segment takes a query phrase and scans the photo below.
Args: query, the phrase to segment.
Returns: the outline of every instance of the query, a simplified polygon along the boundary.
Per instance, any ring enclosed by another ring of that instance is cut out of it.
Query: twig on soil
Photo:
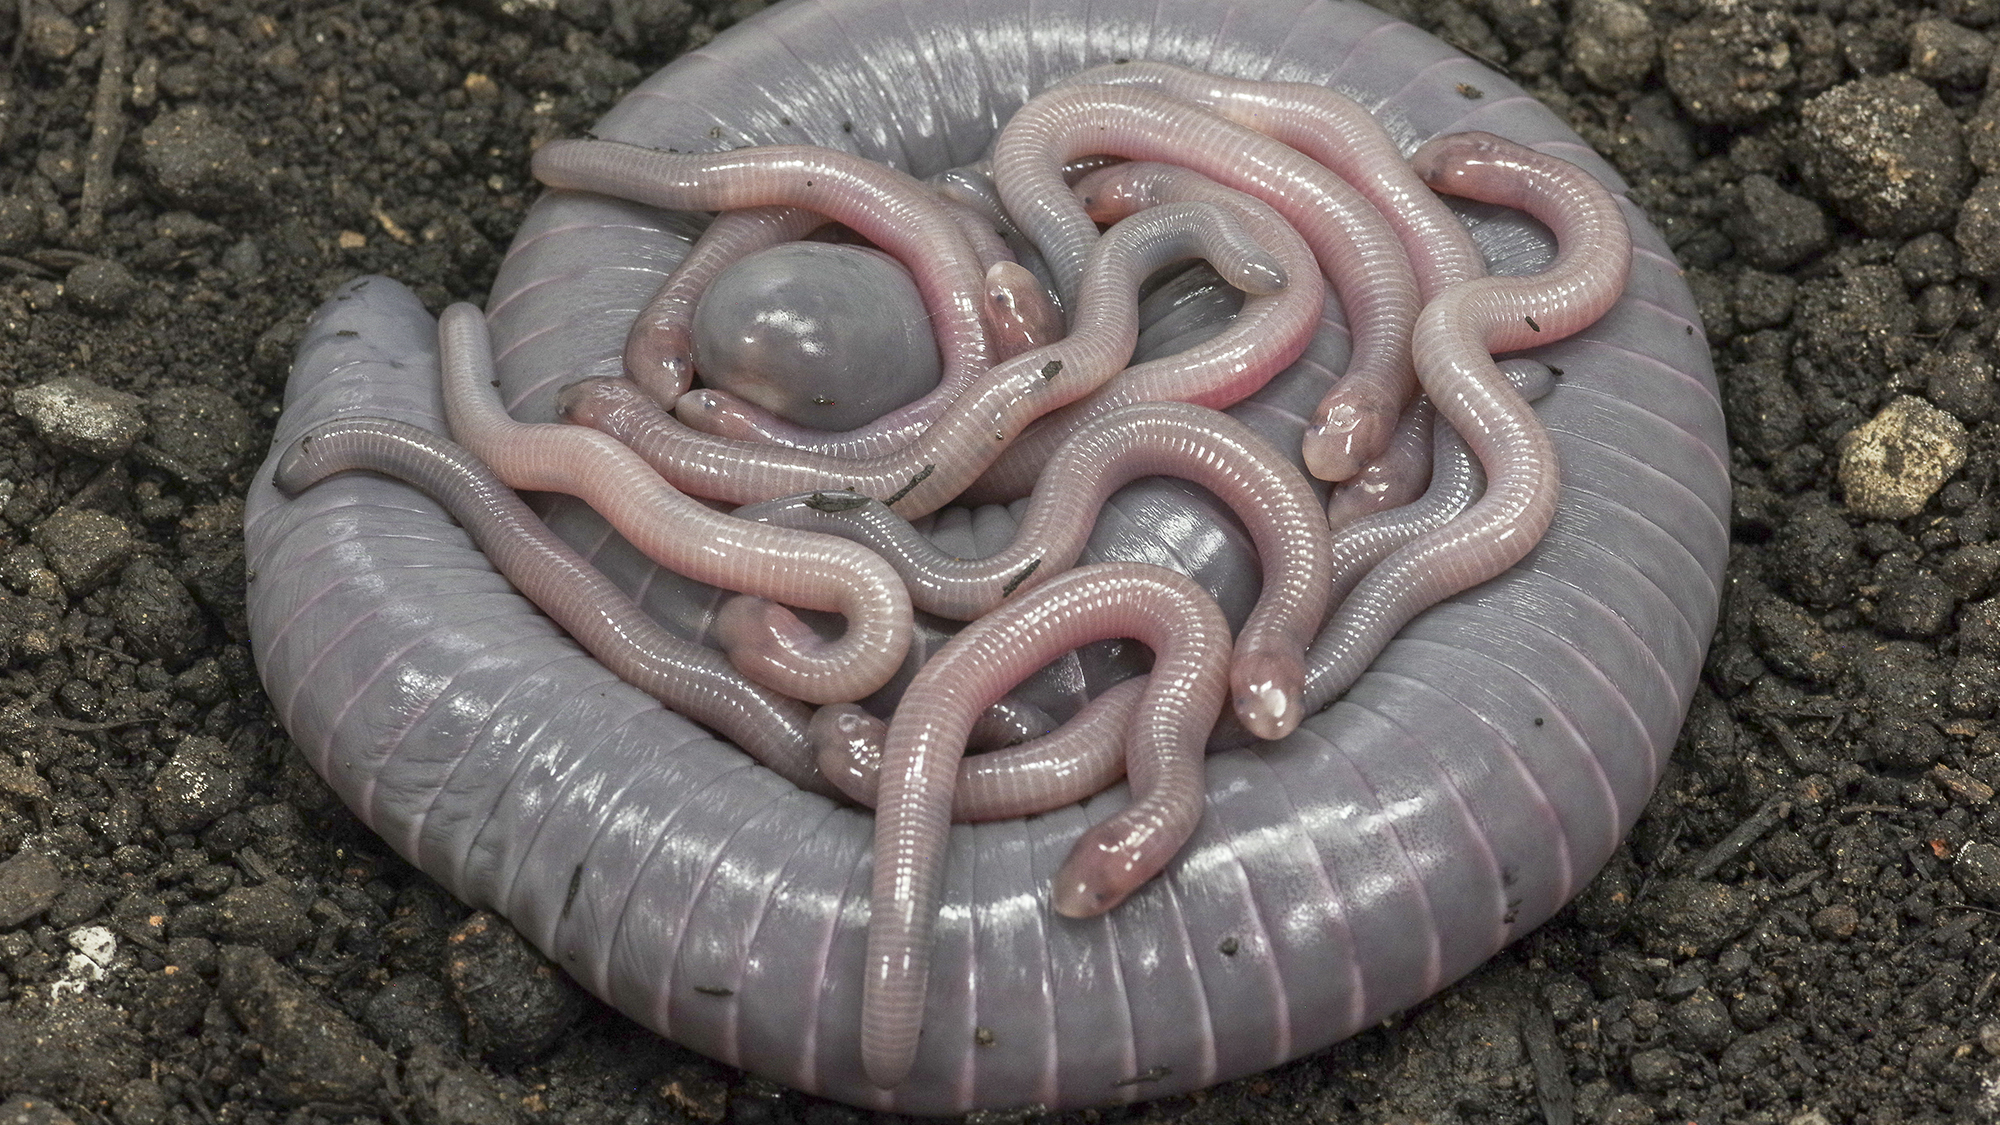
[[[127,73],[127,42],[132,0],[105,0],[105,21],[101,32],[100,65],[91,118],[91,133],[84,161],[84,178],[79,205],[77,236],[86,242],[95,240],[101,231],[105,207],[111,186],[114,160],[124,132],[123,107]]]
[[[1790,800],[1783,798],[1772,798],[1742,822],[1695,862],[1686,877],[1697,880],[1707,879],[1715,874],[1721,867],[1755,842],[1790,813]]]

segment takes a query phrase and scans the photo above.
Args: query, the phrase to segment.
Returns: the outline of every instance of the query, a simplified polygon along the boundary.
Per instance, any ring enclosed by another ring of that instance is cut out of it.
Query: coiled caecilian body
[[[406,487],[363,475],[335,478],[287,502],[260,475],[247,508],[252,616],[261,668],[282,720],[329,783],[390,843],[466,901],[498,910],[581,982],[647,1026],[726,1062],[859,1105],[922,1112],[1144,1100],[1256,1071],[1327,1045],[1431,994],[1546,918],[1582,887],[1638,815],[1675,739],[1713,623],[1726,544],[1724,435],[1708,359],[1690,298],[1658,234],[1628,205],[1636,249],[1625,296],[1592,328],[1533,353],[1561,374],[1539,407],[1562,465],[1562,504],[1543,543],[1508,573],[1417,616],[1340,700],[1282,741],[1211,755],[1203,819],[1168,870],[1107,916],[1079,921],[1052,913],[1047,888],[1076,838],[1128,801],[1122,787],[1049,815],[953,828],[915,1069],[889,1091],[864,1078],[857,1035],[871,872],[869,815],[797,788],[602,669],[512,591],[440,510]],[[833,145],[925,175],[980,158],[998,124],[1032,93],[1083,68],[1128,57],[1333,86],[1373,107],[1407,149],[1434,134],[1484,128],[1580,164],[1619,190],[1616,174],[1518,88],[1423,34],[1360,5],[1316,0],[1114,0],[1078,6],[1015,0],[801,0],[742,25],[649,80],[599,124],[597,136],[688,152],[797,141]],[[488,304],[504,396],[518,418],[548,419],[556,390],[583,377],[618,374],[626,331],[702,220],[560,191],[530,212]],[[375,278],[348,286],[320,312],[301,347],[276,448],[330,417],[378,414],[440,429],[435,322],[404,288]],[[1336,339],[1232,411],[1256,429],[1297,431],[1326,385],[1294,374],[1341,351]],[[620,563],[599,561],[673,628],[698,631],[718,596],[689,582]],[[1475,206],[1475,236],[1495,273],[1530,272],[1548,260],[1547,232],[1515,215]],[[1189,548],[1197,580],[1242,591],[1254,565],[1234,532]],[[587,512],[557,503],[550,522],[589,555],[607,536]],[[1126,506],[1130,521],[1185,522],[1180,493],[1150,493]]]

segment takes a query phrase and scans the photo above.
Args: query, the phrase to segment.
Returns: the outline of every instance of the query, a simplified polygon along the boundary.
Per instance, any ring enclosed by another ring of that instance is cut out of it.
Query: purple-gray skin
[[[916,286],[904,270],[883,253],[865,247],[795,241],[766,249],[736,262],[717,276],[697,303],[692,322],[694,363],[707,387],[729,391],[790,421],[822,430],[850,430],[917,399],[937,385],[941,374],[938,350]],[[775,308],[785,315],[757,315]]]
[[[496,909],[586,986],[647,1026],[718,1059],[857,1105],[919,1113],[1130,1102],[1191,1090],[1318,1050],[1430,995],[1548,917],[1585,884],[1639,814],[1673,744],[1714,622],[1726,543],[1725,439],[1706,344],[1662,238],[1627,204],[1637,248],[1627,295],[1595,327],[1533,354],[1564,373],[1539,407],[1562,461],[1563,504],[1546,539],[1520,566],[1417,617],[1341,700],[1283,741],[1211,756],[1205,817],[1180,858],[1114,913],[1087,921],[1057,917],[1048,906],[1049,879],[1081,831],[1128,803],[1123,787],[1037,819],[954,827],[917,1066],[894,1090],[864,1079],[857,1036],[870,869],[870,817],[794,787],[603,670],[513,592],[438,508],[405,486],[354,474],[285,500],[259,475],[246,514],[255,650],[280,716],[316,769],[387,842],[467,902]],[[1028,94],[1080,69],[1126,56],[1336,86],[1378,110],[1407,149],[1436,133],[1485,128],[1578,163],[1622,193],[1617,174],[1519,88],[1432,39],[1359,4],[1321,0],[1108,0],[1068,7],[1021,0],[830,0],[779,5],[667,68],[610,112],[597,135],[685,151],[798,140],[838,146],[927,175],[978,158],[993,130]],[[506,395],[520,418],[547,418],[553,391],[582,376],[618,374],[626,328],[697,227],[699,218],[556,191],[533,208],[489,304]],[[301,346],[275,451],[327,418],[367,413],[440,427],[433,321],[401,285],[373,278],[347,286],[318,314]],[[1467,208],[1494,272],[1527,272],[1548,260],[1540,229],[1490,208]],[[1296,428],[1325,383],[1287,374],[1235,413],[1261,430]],[[711,595],[673,579],[610,567],[673,627],[697,627]],[[1204,585],[1229,584],[1255,565],[1235,537],[1191,549]],[[1167,527],[1189,524],[1180,492],[1140,493],[1124,510]],[[603,533],[569,509],[550,519],[589,554]],[[1307,368],[1338,352],[1338,341],[1308,352]]]

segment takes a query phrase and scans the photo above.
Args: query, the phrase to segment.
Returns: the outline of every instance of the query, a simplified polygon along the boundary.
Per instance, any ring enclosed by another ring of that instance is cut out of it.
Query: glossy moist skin
[[[601,669],[515,595],[434,504],[377,478],[340,477],[285,502],[260,474],[246,511],[251,611],[259,662],[281,717],[317,769],[387,841],[469,903],[496,908],[586,985],[648,1026],[718,1058],[854,1104],[919,1112],[1145,1100],[1259,1070],[1337,1040],[1429,995],[1544,919],[1584,885],[1637,815],[1673,743],[1714,619],[1725,549],[1723,431],[1707,354],[1689,297],[1657,233],[1629,208],[1637,246],[1628,294],[1599,324],[1539,355],[1564,374],[1539,406],[1563,463],[1563,505],[1547,538],[1520,567],[1417,618],[1342,700],[1283,743],[1211,757],[1207,809],[1184,855],[1110,916],[1076,922],[1049,911],[1048,882],[1078,833],[1126,803],[1123,787],[1061,813],[954,829],[917,1070],[890,1092],[862,1079],[857,1032],[871,821],[790,785]],[[1079,69],[1125,56],[1334,85],[1375,106],[1408,149],[1434,133],[1486,128],[1583,165],[1620,190],[1616,175],[1550,114],[1498,76],[1368,7],[1318,0],[1057,5],[1016,0],[834,0],[775,8],[656,75],[605,118],[598,136],[691,149],[798,140],[837,145],[926,173],[977,158],[992,130],[1030,92]],[[625,329],[697,225],[636,206],[554,192],[530,214],[489,302],[505,393],[520,417],[547,418],[553,391],[578,377],[617,374]],[[401,285],[373,278],[343,288],[302,342],[275,448],[329,417],[372,413],[440,427],[433,321]],[[675,628],[698,626],[714,594],[600,554],[599,561]],[[1546,261],[1547,243],[1530,225],[1499,216],[1476,233],[1497,272],[1523,272]],[[1237,415],[1275,432],[1317,398],[1284,375]],[[1188,545],[1198,580],[1241,587],[1247,556],[1221,533]],[[1124,507],[1131,523],[1170,519],[1179,493],[1139,494]],[[588,553],[603,547],[601,532],[571,509],[553,522]]]

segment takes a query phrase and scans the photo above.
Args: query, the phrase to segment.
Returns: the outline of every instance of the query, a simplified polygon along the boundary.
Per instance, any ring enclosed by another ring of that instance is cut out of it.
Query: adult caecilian
[[[1116,911],[1092,921],[1055,917],[1046,903],[1051,876],[1083,829],[1126,803],[1123,788],[1039,819],[955,827],[935,937],[924,1034],[910,1080],[885,1092],[862,1079],[857,1028],[872,826],[865,814],[803,792],[604,671],[513,593],[438,509],[407,488],[366,477],[336,478],[287,503],[260,476],[246,514],[253,627],[263,674],[285,724],[332,786],[390,843],[468,902],[495,907],[588,986],[648,1026],[723,1060],[851,1103],[920,1112],[1143,1100],[1258,1070],[1330,1043],[1430,994],[1545,918],[1580,888],[1636,817],[1673,742],[1712,624],[1725,548],[1723,434],[1707,357],[1688,295],[1657,234],[1629,207],[1637,245],[1628,294],[1594,327],[1538,355],[1563,373],[1540,407],[1563,465],[1563,504],[1546,539],[1519,567],[1418,617],[1341,700],[1283,742],[1211,757],[1205,815],[1180,859]],[[1017,0],[832,0],[775,7],[653,77],[599,124],[598,136],[694,151],[797,140],[836,145],[925,174],[972,160],[1026,95],[1080,69],[1126,56],[1336,86],[1372,105],[1409,148],[1436,133],[1485,128],[1578,163],[1620,188],[1609,167],[1517,88],[1424,35],[1354,3],[1121,0],[1059,8]],[[531,212],[489,302],[504,390],[518,417],[548,419],[554,390],[585,375],[617,375],[626,329],[699,221],[558,191]],[[302,343],[276,448],[327,418],[367,413],[440,427],[434,322],[400,285],[376,278],[338,293]],[[1298,428],[1325,381],[1295,376],[1338,348],[1321,348],[1235,412],[1256,428]],[[1482,208],[1476,235],[1497,273],[1524,272],[1546,261],[1547,241],[1527,224]],[[702,622],[715,594],[622,564],[610,568],[673,628]],[[1198,580],[1241,585],[1242,554],[1195,544]],[[549,518],[588,553],[602,547],[602,526],[561,503]],[[1133,518],[1182,523],[1175,494],[1139,487]]]

